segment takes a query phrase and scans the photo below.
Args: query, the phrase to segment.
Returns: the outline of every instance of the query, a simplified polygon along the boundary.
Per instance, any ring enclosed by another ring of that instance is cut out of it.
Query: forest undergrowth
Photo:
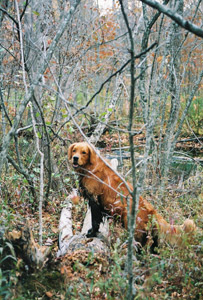
[[[27,299],[126,299],[127,285],[128,284],[126,267],[127,255],[127,233],[122,227],[119,221],[117,222],[110,221],[110,230],[108,240],[110,251],[107,257],[96,257],[90,252],[84,260],[84,252],[76,255],[67,254],[64,258],[56,258],[58,247],[58,227],[60,215],[64,199],[67,195],[62,192],[56,192],[52,188],[50,200],[43,212],[43,245],[51,245],[51,254],[49,259],[41,269],[30,268],[12,246],[9,241],[2,237],[3,243],[0,249],[0,258],[2,266],[0,277],[1,278],[0,299]],[[151,177],[147,185],[149,189],[144,192],[143,196],[172,224],[182,224],[185,218],[192,218],[198,227],[197,232],[194,236],[192,246],[187,242],[179,249],[161,241],[157,255],[151,254],[148,248],[144,248],[141,254],[134,253],[133,265],[136,295],[134,299],[200,299],[203,292],[202,259],[202,234],[203,222],[202,218],[203,212],[202,167],[198,165],[195,172],[183,180],[178,179],[171,171],[171,181],[162,195],[156,185],[156,181]],[[5,197],[1,203],[2,218],[1,225],[5,232],[15,230],[28,219],[36,241],[38,240],[38,213],[36,206],[29,197],[29,192],[25,187],[21,189],[22,176],[12,173],[11,167],[4,178],[2,195]],[[56,146],[55,156],[61,155],[61,164],[59,178],[66,187],[69,192],[77,180],[67,161],[66,147],[60,151]],[[81,198],[78,203],[73,205],[72,215],[73,219],[73,234],[80,232],[85,215],[87,203]],[[109,146],[100,151],[106,156],[112,153],[112,149],[118,146],[117,138],[106,133],[103,139]],[[129,160],[124,160],[125,170],[129,169]],[[142,136],[139,135],[140,146],[143,142]],[[57,175],[55,185],[58,180]],[[111,144],[107,142],[111,140]]]

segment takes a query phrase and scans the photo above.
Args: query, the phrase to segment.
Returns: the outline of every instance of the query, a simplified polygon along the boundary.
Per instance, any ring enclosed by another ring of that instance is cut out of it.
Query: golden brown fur
[[[119,215],[126,229],[127,227],[127,206],[126,197],[129,197],[129,193],[127,188],[120,178],[105,164],[88,144],[83,142],[84,143],[75,143],[70,146],[68,152],[68,157],[76,171],[80,175],[81,185],[90,197],[94,196],[99,202],[100,207],[111,216]],[[183,232],[188,233],[194,231],[196,226],[192,220],[186,220],[183,225],[170,225],[154,208],[150,203],[141,197],[140,196],[139,208],[136,219],[135,239],[139,242],[143,244],[143,237],[147,235],[149,221],[153,218],[154,228],[163,234],[169,242],[181,244],[181,236]],[[128,183],[131,190],[132,186]]]

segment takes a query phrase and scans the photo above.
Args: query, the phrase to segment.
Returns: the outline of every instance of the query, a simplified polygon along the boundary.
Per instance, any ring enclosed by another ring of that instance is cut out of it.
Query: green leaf
[[[42,138],[42,136],[40,132],[37,132],[37,136],[40,138]]]
[[[3,261],[4,261],[9,258],[14,260],[17,261],[17,260],[14,256],[10,255],[7,255],[7,256],[3,258],[0,262],[3,263]]]
[[[69,134],[70,133],[73,133],[74,131],[74,129],[71,125],[68,129]]]
[[[40,173],[40,168],[33,168],[33,171],[37,173]]]
[[[70,178],[65,178],[64,181],[66,183],[70,182]]]
[[[34,15],[35,14],[36,16],[40,16],[40,13],[36,11],[32,11]]]
[[[6,244],[10,250],[12,255],[12,258],[16,260],[16,255],[12,244],[8,242],[6,242]],[[9,256],[10,258],[10,255],[6,256],[8,257]]]

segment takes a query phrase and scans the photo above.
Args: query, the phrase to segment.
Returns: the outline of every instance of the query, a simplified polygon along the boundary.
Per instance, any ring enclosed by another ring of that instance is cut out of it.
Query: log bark
[[[109,253],[108,240],[108,234],[109,230],[108,225],[108,220],[105,218],[104,222],[100,226],[98,237],[92,238],[86,238],[87,231],[92,227],[91,220],[91,214],[90,207],[88,207],[85,219],[84,220],[82,229],[80,233],[73,235],[72,226],[72,202],[74,202],[76,197],[79,197],[77,190],[74,188],[64,202],[64,206],[62,210],[59,225],[59,249],[57,253],[57,257],[63,256],[68,253],[74,254],[80,252],[92,252],[106,255]]]

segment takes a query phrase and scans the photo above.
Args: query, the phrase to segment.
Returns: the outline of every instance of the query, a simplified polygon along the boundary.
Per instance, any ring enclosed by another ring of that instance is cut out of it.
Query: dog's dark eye
[[[86,154],[85,150],[84,152],[83,150],[82,154]]]
[[[72,152],[76,152],[75,148]]]

